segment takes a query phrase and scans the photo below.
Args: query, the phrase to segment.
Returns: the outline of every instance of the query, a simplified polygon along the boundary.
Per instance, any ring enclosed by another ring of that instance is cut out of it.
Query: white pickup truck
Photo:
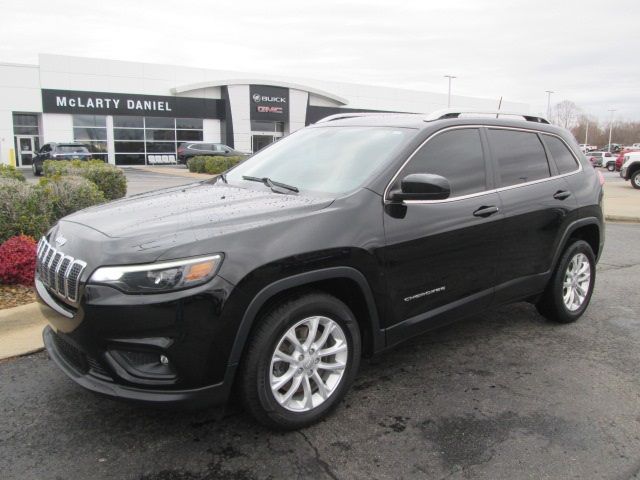
[[[633,187],[640,190],[640,152],[631,152],[624,155],[624,161],[620,173],[621,177],[626,180],[630,180]]]

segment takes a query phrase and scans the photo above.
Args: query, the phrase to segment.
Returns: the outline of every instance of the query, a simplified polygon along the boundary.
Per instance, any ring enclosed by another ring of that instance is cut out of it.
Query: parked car
[[[81,211],[60,220],[38,243],[35,288],[50,325],[44,330],[44,342],[52,360],[77,384],[106,396],[151,404],[190,407],[224,403],[233,389],[254,418],[273,428],[294,429],[315,423],[340,404],[357,374],[361,355],[373,355],[416,335],[498,305],[526,300],[553,322],[574,323],[589,306],[604,241],[602,178],[587,163],[571,133],[524,113],[523,120],[475,116],[449,110],[428,115],[339,114],[306,127],[265,148],[216,179],[139,195]]]
[[[640,148],[636,148],[630,147],[623,150],[616,156],[615,167],[615,171],[620,171],[623,163],[624,161],[624,156],[628,153],[640,151]]]
[[[620,172],[621,177],[625,180],[630,180],[633,187],[640,190],[640,152],[632,152],[624,155],[624,162]]]
[[[622,145],[616,143],[612,143],[611,145],[608,144],[603,147],[602,147],[601,151],[604,151],[613,153],[617,153],[621,151],[622,149]]]
[[[615,157],[613,153],[602,151],[596,152],[591,152],[586,155],[594,167],[607,167],[611,163],[615,164]]]
[[[582,152],[586,154],[588,152],[597,150],[597,146],[586,144],[580,144],[579,146]]]
[[[186,164],[187,160],[192,157],[201,155],[212,156],[244,156],[248,154],[236,150],[226,145],[218,143],[188,142],[180,144],[177,150],[178,162],[182,164]]]
[[[55,143],[51,142],[43,145],[38,152],[33,156],[32,169],[34,175],[38,176],[42,175],[44,161],[49,160],[87,160],[91,159],[91,154],[85,145],[78,143]]]

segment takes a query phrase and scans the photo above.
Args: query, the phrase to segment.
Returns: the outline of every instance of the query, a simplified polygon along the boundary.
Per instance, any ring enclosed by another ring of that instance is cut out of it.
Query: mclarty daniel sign
[[[43,113],[61,113],[84,114],[160,116],[183,118],[224,118],[224,103],[220,100],[212,99],[164,96],[139,95],[99,92],[42,89]]]
[[[250,116],[251,120],[288,121],[289,113],[289,89],[287,88],[262,85],[250,85]]]

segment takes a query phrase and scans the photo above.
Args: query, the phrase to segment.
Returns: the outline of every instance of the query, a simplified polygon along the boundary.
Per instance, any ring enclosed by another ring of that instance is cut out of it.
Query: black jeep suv
[[[44,330],[44,341],[52,360],[79,385],[104,395],[148,403],[193,406],[225,403],[234,386],[249,412],[266,425],[287,429],[305,426],[317,420],[338,404],[355,378],[361,356],[375,354],[410,337],[496,305],[520,301],[534,302],[543,315],[557,322],[575,322],[586,310],[594,287],[596,262],[603,246],[602,184],[570,134],[534,116],[519,120],[447,112],[434,115],[338,115],[291,134],[217,178],[174,188],[146,193],[66,216],[39,242],[36,287],[50,326]]]

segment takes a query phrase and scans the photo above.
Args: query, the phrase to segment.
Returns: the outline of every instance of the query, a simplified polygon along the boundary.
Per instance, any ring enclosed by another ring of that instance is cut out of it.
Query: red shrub
[[[21,235],[8,238],[0,247],[0,283],[9,284],[13,284],[17,283],[29,286],[33,286],[36,260],[36,243],[33,238],[25,235]]]

